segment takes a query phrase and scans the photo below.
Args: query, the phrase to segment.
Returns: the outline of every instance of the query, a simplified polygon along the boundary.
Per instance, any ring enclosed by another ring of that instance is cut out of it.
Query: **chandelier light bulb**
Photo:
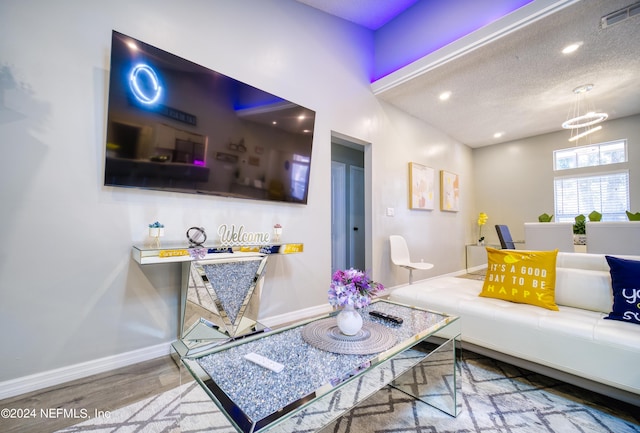
[[[608,114],[603,112],[590,112],[586,114],[581,116],[575,117],[566,121],[562,124],[562,128],[567,129],[572,129],[581,128],[593,125],[602,122],[608,118]]]
[[[602,129],[602,125],[599,125],[574,136],[571,137],[568,141],[570,142],[575,141],[592,133]]]

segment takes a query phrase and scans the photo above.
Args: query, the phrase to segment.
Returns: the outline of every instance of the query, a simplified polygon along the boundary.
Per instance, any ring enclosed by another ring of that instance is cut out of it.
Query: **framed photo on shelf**
[[[455,212],[459,211],[459,175],[444,170],[440,170],[440,202],[442,211],[450,211]]]
[[[423,165],[417,163],[409,162],[409,209],[430,210],[434,209],[435,195],[435,172],[433,168]]]

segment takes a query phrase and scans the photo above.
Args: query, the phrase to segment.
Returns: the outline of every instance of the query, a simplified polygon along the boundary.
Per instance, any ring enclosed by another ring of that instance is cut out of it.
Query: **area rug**
[[[307,433],[319,431],[326,433],[439,433],[466,432],[489,433],[568,433],[575,432],[640,433],[640,422],[632,414],[639,412],[637,408],[492,359],[464,351],[458,362],[457,377],[460,388],[457,401],[458,417],[453,417],[390,386],[377,391],[376,380],[388,382],[390,375],[395,377],[412,365],[421,353],[410,349],[402,357],[383,364],[372,374],[357,379],[269,431],[281,433]],[[79,432],[112,433],[144,432],[155,433],[185,433],[208,432],[231,433],[237,432],[196,383],[192,382],[175,389],[117,410],[104,417],[93,419],[59,431],[64,433]],[[436,357],[418,367],[401,376],[403,382],[412,382],[415,389],[428,387],[436,380],[445,386],[436,387],[434,392],[449,401],[454,384],[450,365]],[[352,408],[356,402],[360,404],[344,414],[345,409]]]

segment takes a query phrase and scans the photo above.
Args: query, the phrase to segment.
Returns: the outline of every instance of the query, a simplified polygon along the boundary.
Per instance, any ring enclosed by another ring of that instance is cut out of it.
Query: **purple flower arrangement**
[[[348,305],[352,305],[356,308],[361,308],[370,304],[372,296],[384,289],[382,284],[372,281],[366,272],[351,268],[347,270],[338,270],[333,274],[332,279],[328,293],[329,303],[334,306],[341,307]]]

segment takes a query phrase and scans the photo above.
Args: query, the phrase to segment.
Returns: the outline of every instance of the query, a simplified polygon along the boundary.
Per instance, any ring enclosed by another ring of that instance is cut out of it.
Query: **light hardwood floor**
[[[41,416],[41,409],[46,410],[60,408],[69,411],[75,410],[78,415],[83,408],[91,415],[97,411],[112,411],[130,404],[161,393],[193,380],[185,370],[181,372],[170,356],[166,356],[55,386],[0,401],[0,408],[19,411],[34,410],[35,416],[21,419],[9,419],[0,416],[0,433],[50,433],[83,421],[68,415],[55,418],[55,410],[52,417]]]

